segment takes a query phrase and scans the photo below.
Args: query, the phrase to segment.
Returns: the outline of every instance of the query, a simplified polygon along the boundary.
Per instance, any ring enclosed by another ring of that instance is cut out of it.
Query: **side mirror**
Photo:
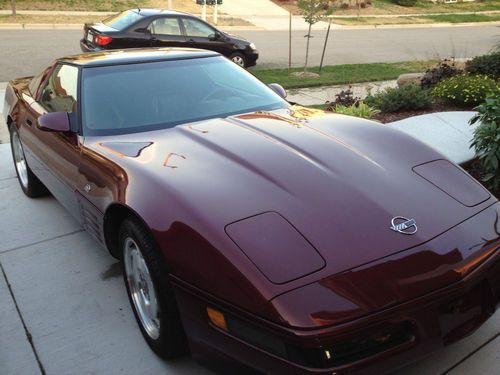
[[[43,114],[39,117],[38,121],[38,125],[39,129],[43,131],[54,132],[68,132],[71,130],[70,123],[69,114],[66,112],[51,112]]]
[[[222,35],[222,34],[216,31],[217,32],[213,32],[215,33],[209,35],[209,40],[214,41],[221,39]]]
[[[285,89],[279,84],[275,83],[272,83],[267,86],[269,87],[281,97],[284,99],[287,97],[287,93]]]

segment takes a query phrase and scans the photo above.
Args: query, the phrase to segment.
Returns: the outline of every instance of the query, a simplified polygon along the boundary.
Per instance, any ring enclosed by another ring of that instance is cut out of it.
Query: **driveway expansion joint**
[[[62,238],[85,231],[83,228],[81,229],[64,234],[34,242],[9,249],[4,250],[0,251],[0,255],[3,255],[14,251],[19,250],[36,245],[54,240]]]
[[[463,358],[443,373],[442,375],[446,375],[448,374],[467,360],[477,353],[482,349],[499,337],[500,337],[500,332],[499,332],[489,339]]]
[[[20,319],[25,332],[26,337],[30,345],[36,360],[41,373],[41,375],[46,375],[46,372],[36,349],[33,338],[27,327],[24,319],[19,307],[12,288],[5,271],[0,261],[0,269],[2,273],[6,283],[8,289],[16,309],[18,315]]]

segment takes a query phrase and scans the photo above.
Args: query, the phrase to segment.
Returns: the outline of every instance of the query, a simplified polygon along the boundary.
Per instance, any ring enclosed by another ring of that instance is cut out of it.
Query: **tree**
[[[330,5],[330,0],[297,0],[297,6],[303,11],[303,17],[306,23],[308,23],[308,33],[305,37],[307,38],[306,55],[305,65],[304,68],[304,72],[307,72],[308,64],[309,44],[311,36],[311,31],[312,25],[318,22],[332,13],[333,9]]]
[[[16,1],[14,0],[10,0],[12,12],[13,17],[14,16],[16,16]]]

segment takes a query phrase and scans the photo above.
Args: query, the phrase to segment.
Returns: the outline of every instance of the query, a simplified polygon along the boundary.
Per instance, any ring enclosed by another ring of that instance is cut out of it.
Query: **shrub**
[[[427,89],[431,88],[443,79],[451,77],[462,73],[462,70],[456,67],[454,60],[444,59],[436,66],[426,71],[425,74],[421,80],[421,86],[423,89]]]
[[[413,7],[417,2],[417,0],[391,0],[396,4],[402,6],[409,7]]]
[[[335,95],[335,100],[330,102],[326,103],[328,107],[332,107],[333,108],[339,105],[347,106],[351,106],[359,102],[362,99],[359,97],[354,97],[353,91],[352,90],[352,86],[350,86],[345,90],[343,90],[339,93]]]
[[[497,51],[490,54],[476,57],[466,62],[466,71],[471,74],[483,74],[497,79],[500,78],[500,51]]]
[[[470,120],[470,125],[480,122],[480,125],[475,129],[471,146],[475,150],[483,169],[484,175],[482,179],[486,186],[494,192],[498,192],[500,189],[500,108],[500,97],[495,97],[487,98],[484,103],[477,107],[478,114]]]
[[[370,119],[376,114],[380,112],[378,109],[373,108],[362,102],[357,103],[350,106],[338,105],[333,108],[330,107],[326,110],[330,110],[336,113],[352,116]]]
[[[433,96],[451,104],[461,107],[470,107],[475,106],[481,103],[489,96],[496,96],[500,95],[500,86],[497,81],[484,75],[462,75],[449,78],[438,83],[432,91]]]
[[[382,92],[373,95],[369,95],[364,101],[365,103],[382,111],[383,112],[395,112],[405,110],[412,110],[430,108],[432,105],[432,98],[428,90],[423,90],[419,87],[414,85],[408,85],[403,87],[393,88],[389,88]]]

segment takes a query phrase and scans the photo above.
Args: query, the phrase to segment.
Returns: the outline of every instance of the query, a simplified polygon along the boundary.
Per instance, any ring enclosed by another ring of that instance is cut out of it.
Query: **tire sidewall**
[[[11,124],[10,129],[9,127],[10,133],[10,137],[11,153],[18,182],[25,195],[31,196],[30,187],[30,176],[31,178],[30,172],[31,172],[27,163],[26,158],[20,137],[19,133],[15,124]],[[14,134],[17,134],[17,136],[21,145],[21,151],[22,149],[24,159],[26,163],[27,169],[28,180],[26,188],[22,183],[16,164],[16,160],[15,158],[13,142]]]
[[[159,250],[151,236],[141,223],[135,220],[126,219],[121,226],[119,234],[119,242],[121,250],[122,260],[122,269],[123,277],[131,307],[140,329],[141,333],[148,344],[155,353],[164,358],[173,358],[185,354],[186,350],[182,347],[185,342],[185,338],[176,303],[174,293],[168,278],[168,273],[162,256]],[[132,238],[136,243],[147,265],[156,295],[158,304],[160,324],[159,337],[156,339],[151,338],[144,328],[141,321],[132,298],[130,289],[127,278],[123,256],[124,250],[124,244],[127,237]],[[182,334],[172,325],[178,324]]]

